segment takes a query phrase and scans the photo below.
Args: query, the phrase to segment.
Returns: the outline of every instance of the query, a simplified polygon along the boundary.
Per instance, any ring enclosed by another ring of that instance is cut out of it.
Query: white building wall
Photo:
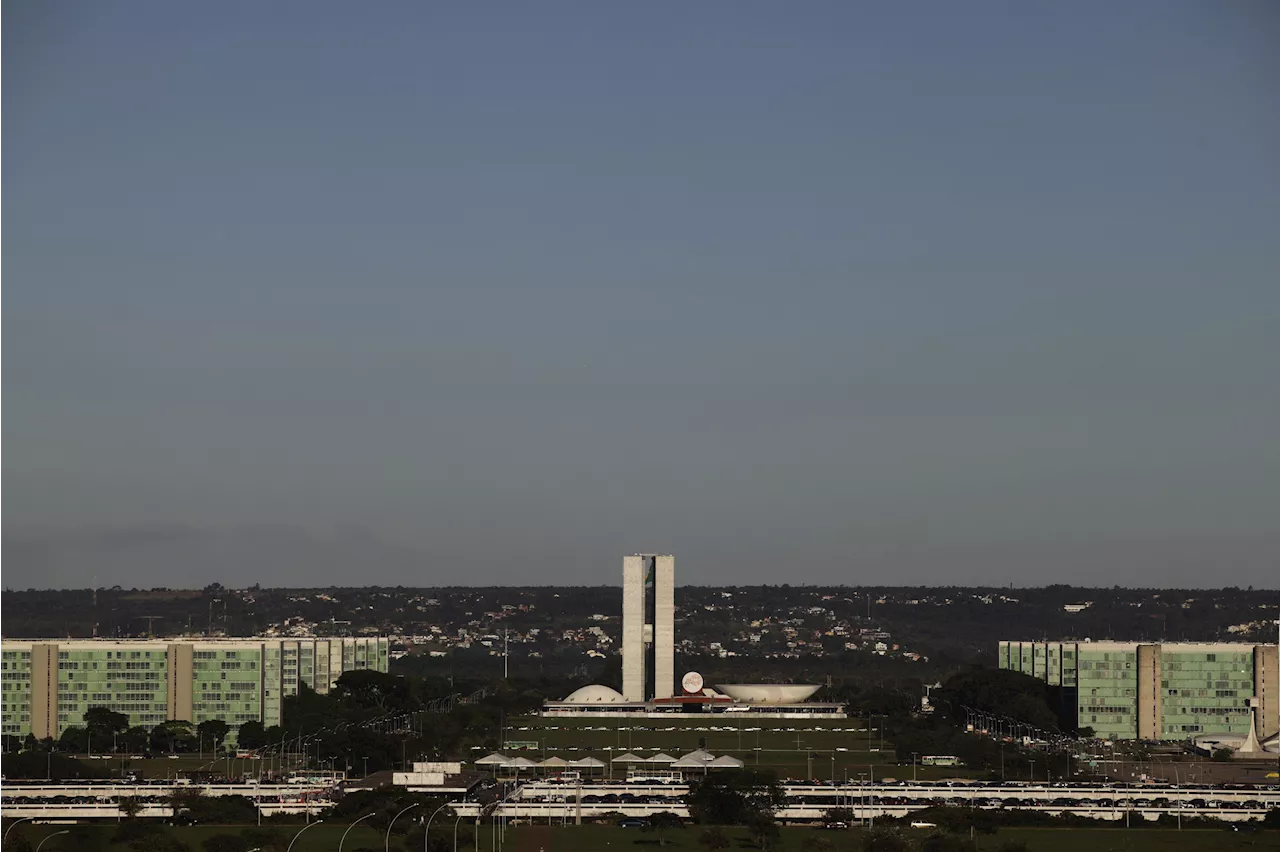
[[[655,654],[654,671],[655,698],[668,698],[673,695],[675,683],[674,658],[675,631],[674,626],[674,557],[670,555],[658,555],[655,564],[655,615],[654,632]]]
[[[645,612],[645,560],[640,555],[624,556],[623,565],[623,614],[622,637],[623,671],[623,697],[629,701],[642,701],[646,698],[644,694],[645,674],[644,634]]]

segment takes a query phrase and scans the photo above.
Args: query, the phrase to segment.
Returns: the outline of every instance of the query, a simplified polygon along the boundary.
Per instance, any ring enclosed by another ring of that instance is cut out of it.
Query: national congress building
[[[1115,739],[1183,740],[1207,733],[1247,735],[1251,722],[1250,698],[1258,698],[1258,738],[1269,739],[1280,729],[1280,675],[1276,645],[1233,643],[1180,643],[1003,641],[999,643],[999,667],[1031,675],[1063,689],[1063,701],[1074,705],[1079,726],[1092,728],[1099,737]]]
[[[130,725],[150,727],[167,720],[203,721],[219,719],[234,727],[249,721],[260,721],[266,726],[281,724],[284,697],[296,694],[302,682],[321,694],[328,692],[343,672],[364,669],[387,672],[389,660],[388,640],[384,637],[353,638],[270,638],[115,640],[37,640],[0,642],[0,683],[3,699],[2,731],[4,735],[58,737],[69,727],[84,725],[83,712],[101,706],[128,715]]]

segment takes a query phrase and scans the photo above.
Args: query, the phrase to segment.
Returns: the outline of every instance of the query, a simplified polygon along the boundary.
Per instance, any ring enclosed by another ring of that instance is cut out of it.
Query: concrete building
[[[1277,646],[1240,643],[1035,642],[1003,641],[999,643],[999,667],[1029,674],[1063,689],[1063,702],[1074,708],[1079,726],[1093,728],[1097,736],[1112,739],[1182,740],[1206,733],[1247,735],[1252,718],[1248,699],[1258,698],[1258,736],[1265,739],[1280,730],[1280,673]]]
[[[628,701],[644,701],[654,698],[669,698],[673,696],[675,679],[674,652],[675,639],[674,620],[674,557],[670,555],[634,554],[623,558],[623,622],[622,626],[623,696]]]
[[[829,718],[846,718],[846,709],[844,704],[812,702],[806,700],[821,687],[813,684],[724,684],[722,693],[705,686],[699,673],[687,672],[677,689],[675,669],[675,640],[674,557],[670,555],[634,554],[623,558],[622,692],[597,683],[581,687],[561,701],[546,701],[541,712],[543,716],[665,718],[692,713],[745,713],[764,718],[808,718],[819,714]]]
[[[284,696],[297,694],[300,682],[326,694],[343,672],[358,669],[388,670],[388,640],[383,637],[362,638],[286,638],[114,640],[110,639],[0,641],[0,693],[3,697],[0,734],[57,738],[69,727],[83,725],[83,713],[93,707],[105,707],[128,715],[131,726],[151,727],[163,721],[179,719],[196,723],[217,719],[234,727],[250,720],[269,726],[281,723]]]

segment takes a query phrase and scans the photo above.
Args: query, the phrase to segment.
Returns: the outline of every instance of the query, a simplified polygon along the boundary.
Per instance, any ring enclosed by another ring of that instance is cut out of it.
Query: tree
[[[769,850],[780,838],[780,829],[772,813],[758,810],[749,814],[746,821],[747,826],[755,843],[763,850]]]
[[[692,817],[700,824],[729,825],[745,825],[749,817],[762,813],[770,816],[785,803],[785,794],[775,774],[767,771],[740,769],[707,775],[692,784],[686,799]]]
[[[407,709],[412,701],[408,682],[405,678],[380,672],[372,669],[345,671],[336,682],[333,694],[338,700],[362,709],[374,709],[384,712],[400,709]]]
[[[643,831],[651,831],[657,834],[659,846],[666,846],[666,832],[671,829],[680,827],[681,821],[679,817],[671,812],[664,811],[651,814],[648,818],[647,823],[644,827]]]
[[[60,750],[72,753],[84,753],[88,751],[91,743],[89,732],[85,727],[72,726],[65,729],[58,741]]]
[[[255,749],[260,748],[268,744],[266,736],[266,730],[261,721],[253,720],[240,725],[237,730],[237,742],[240,748]]]
[[[935,693],[935,705],[949,707],[953,719],[964,720],[965,706],[1015,719],[1046,730],[1058,730],[1058,718],[1050,702],[1050,687],[1044,682],[1032,676],[1009,670],[980,668],[955,674],[944,682],[943,689]]]
[[[1233,760],[1234,752],[1230,747],[1222,747],[1213,751],[1211,759],[1216,762],[1229,762]]]
[[[712,852],[730,847],[730,840],[722,829],[718,827],[712,826],[703,831],[698,838],[698,842]]]
[[[151,731],[150,740],[153,749],[173,753],[180,751],[190,751],[195,743],[195,734],[190,722],[183,720],[170,720],[156,725]]]
[[[202,745],[206,741],[211,743],[211,748],[215,748],[220,743],[224,742],[231,727],[223,720],[210,719],[199,723],[196,727],[196,732]]]
[[[830,825],[840,823],[851,825],[854,818],[854,814],[852,808],[840,807],[835,807],[824,811],[823,820],[825,824]]]
[[[137,817],[141,811],[143,806],[141,801],[137,797],[131,796],[126,796],[119,799],[118,804],[118,808],[121,814],[127,819],[131,820]]]
[[[203,789],[196,787],[175,787],[168,797],[174,819],[181,817],[183,813],[193,808],[201,798],[203,794]]]
[[[150,741],[150,731],[143,726],[139,725],[128,728],[117,740],[117,746],[127,752],[142,752],[148,749]]]
[[[94,738],[104,741],[127,730],[129,726],[129,719],[126,714],[120,713],[101,706],[94,706],[85,711],[83,715],[85,725]]]

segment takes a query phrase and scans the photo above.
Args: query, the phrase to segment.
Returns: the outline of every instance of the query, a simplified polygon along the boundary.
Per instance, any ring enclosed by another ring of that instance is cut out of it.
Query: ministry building
[[[1062,699],[1067,708],[1074,708],[1078,726],[1092,728],[1097,736],[1108,739],[1185,740],[1211,733],[1247,736],[1256,704],[1258,739],[1274,738],[1280,728],[1280,675],[1277,645],[1237,643],[1150,643],[1099,641],[1003,641],[999,643],[999,668],[1021,672],[1062,688]]]
[[[334,638],[249,638],[217,639],[145,639],[37,640],[0,642],[0,693],[3,699],[0,733],[11,736],[59,737],[67,728],[84,725],[83,713],[93,707],[103,707],[128,715],[130,726],[150,727],[168,720],[202,721],[221,720],[233,727],[254,720],[266,726],[282,724],[283,698],[296,694],[303,683],[322,694],[330,692],[342,672],[365,669],[388,672],[389,649],[386,637]]]

